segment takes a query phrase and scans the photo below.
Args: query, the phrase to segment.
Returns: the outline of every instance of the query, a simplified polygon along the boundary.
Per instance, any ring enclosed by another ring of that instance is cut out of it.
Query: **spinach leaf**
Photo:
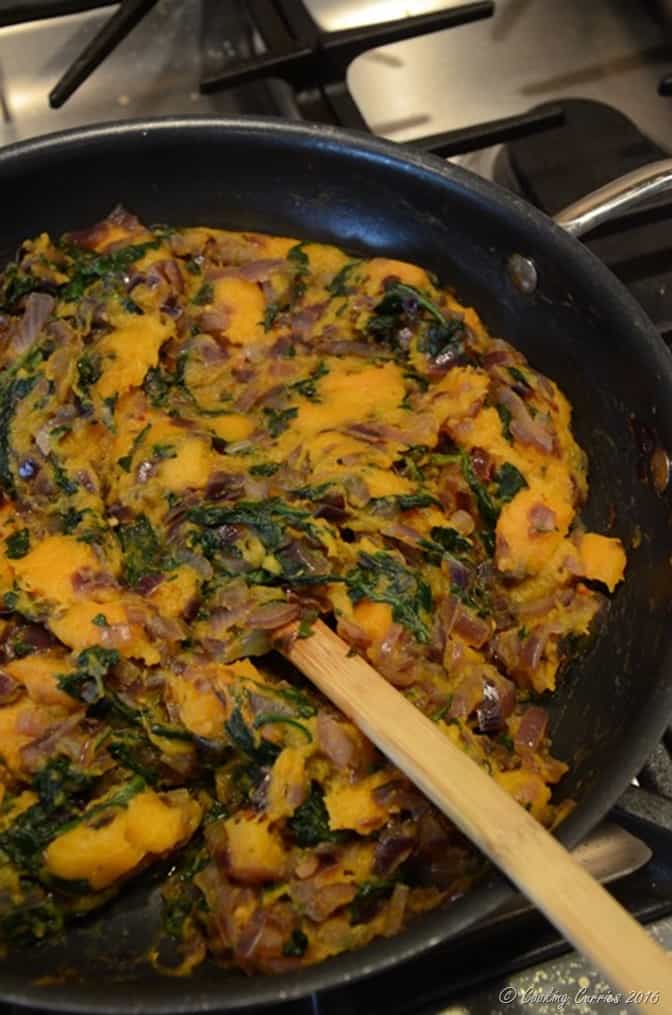
[[[64,824],[79,812],[81,797],[95,785],[97,777],[76,769],[68,758],[57,757],[46,764],[33,779],[33,787],[39,800],[16,817],[8,828],[0,834],[0,847],[19,868],[36,872],[42,865],[42,852]]]
[[[479,512],[484,522],[489,528],[494,529],[501,509],[493,500],[486,487],[476,476],[469,453],[463,452],[461,456],[462,472],[476,501]]]
[[[316,384],[319,380],[330,372],[328,366],[321,360],[307,377],[288,385],[288,389],[296,392],[314,402],[319,401]]]
[[[508,443],[512,443],[513,439],[510,428],[512,420],[512,415],[509,409],[505,406],[501,404],[497,404],[496,409],[501,421],[503,435]]]
[[[10,311],[24,297],[32,293],[52,289],[52,285],[44,280],[22,270],[17,263],[13,262],[8,265],[0,276],[0,309]]]
[[[430,586],[416,573],[410,570],[397,558],[383,551],[372,553],[360,553],[357,566],[346,574],[345,579],[347,591],[354,605],[364,599],[391,605],[393,619],[409,630],[419,642],[427,643],[431,634],[424,616],[432,610],[432,598]]]
[[[59,514],[61,531],[66,534],[70,534],[76,530],[88,509],[79,510],[70,505],[67,509]]]
[[[42,887],[22,877],[19,881],[19,898],[11,898],[7,892],[0,902],[0,940],[17,945],[24,945],[34,942],[40,942],[49,936],[57,934],[64,928],[64,918],[62,909],[51,896]]]
[[[204,282],[200,287],[192,299],[192,303],[199,306],[203,306],[212,303],[214,296],[214,286],[209,282]]]
[[[299,929],[294,929],[291,934],[289,939],[283,944],[282,954],[287,957],[300,957],[304,955],[308,947],[309,942],[307,937],[304,932]]]
[[[280,466],[278,463],[261,463],[251,466],[249,470],[250,474],[253,475],[268,477],[274,475],[279,470]]]
[[[497,487],[497,496],[500,503],[502,504],[510,502],[519,491],[528,487],[528,483],[520,471],[510,463],[504,462],[495,475],[495,480]]]
[[[263,412],[267,420],[267,428],[271,437],[277,437],[288,428],[290,421],[298,415],[298,408],[292,407],[281,410],[265,407]]]
[[[348,296],[352,291],[350,284],[350,274],[360,265],[361,261],[352,261],[345,264],[336,274],[326,288],[329,293],[333,296]]]
[[[306,727],[296,719],[277,713],[270,713],[257,716],[254,721],[254,728],[258,729],[266,725],[273,725],[282,724],[289,725],[298,730],[302,733],[303,737],[307,743],[312,743],[313,739],[312,735]]]
[[[395,506],[400,511],[404,511],[431,506],[441,505],[435,496],[419,490],[410,494],[403,494],[377,498],[372,499],[371,504],[374,508],[378,505],[388,505]]]
[[[103,699],[106,695],[104,680],[111,668],[119,662],[120,657],[117,649],[108,649],[94,645],[80,653],[77,659],[76,670],[72,673],[62,675],[58,677],[58,687],[74,698],[89,704],[93,704]]]
[[[137,449],[140,445],[151,428],[151,424],[148,423],[143,429],[138,432],[134,438],[130,449],[128,453],[117,460],[117,464],[127,473],[130,473],[131,468],[134,455]]]
[[[259,501],[239,501],[234,507],[203,507],[190,510],[187,516],[189,520],[208,528],[215,528],[225,525],[244,525],[253,528],[261,541],[268,550],[275,550],[282,544],[284,530],[289,526],[302,531],[312,532],[311,515],[308,511],[290,506],[278,498],[270,498]]]
[[[143,513],[135,521],[120,526],[116,531],[121,544],[122,552],[122,577],[125,583],[131,587],[135,587],[144,577],[161,575],[161,568],[166,565],[159,540],[151,524]]]
[[[55,460],[52,464],[53,475],[56,486],[66,494],[71,495],[77,492],[79,488],[79,484],[68,475],[62,465]]]
[[[19,365],[5,369],[0,377],[0,485],[8,494],[14,494],[15,487],[10,464],[10,434],[12,420],[18,403],[31,392],[37,380],[37,376],[16,377]]]
[[[6,558],[11,559],[20,559],[26,556],[30,549],[30,534],[28,528],[24,528],[8,536],[5,540],[6,549],[5,554]]]
[[[225,723],[225,728],[234,746],[240,751],[257,764],[263,767],[272,765],[282,749],[279,746],[263,738],[256,738],[251,730],[246,724],[240,708],[236,707],[229,718]]]
[[[494,475],[490,490],[476,477],[470,455],[465,452],[461,452],[461,461],[463,474],[473,494],[486,529],[481,535],[487,551],[492,555],[494,551],[494,532],[502,507],[511,500],[522,489],[529,485],[520,471],[510,463],[505,462]]]
[[[77,360],[77,381],[78,387],[81,393],[87,394],[91,386],[95,384],[101,376],[102,370],[99,358],[90,353],[85,353]]]
[[[531,386],[525,375],[521,369],[517,367],[509,367],[508,371],[513,380],[524,389],[525,393],[531,391]]]
[[[377,913],[383,901],[391,895],[395,885],[394,881],[373,879],[364,882],[358,886],[357,893],[349,907],[350,923],[355,925],[369,922]]]
[[[426,557],[433,563],[439,564],[445,553],[457,555],[468,554],[473,548],[472,543],[454,529],[450,527],[435,527],[430,530],[430,538],[421,539],[420,545],[425,552]]]
[[[61,298],[69,302],[75,302],[80,300],[90,285],[101,280],[110,283],[114,283],[129,270],[132,264],[143,257],[148,251],[159,247],[161,241],[153,240],[144,243],[123,247],[109,254],[99,254],[76,247],[66,241],[61,244],[71,261],[71,273],[69,281],[59,290]]]
[[[341,842],[345,837],[344,833],[330,830],[328,813],[324,800],[324,792],[318,781],[312,781],[309,795],[295,811],[287,823],[287,828],[293,836],[298,846],[305,848],[314,847],[323,842]]]
[[[292,271],[292,278],[287,292],[282,296],[266,305],[262,322],[264,331],[269,331],[273,326],[279,314],[291,310],[305,292],[307,284],[306,280],[310,269],[310,264],[308,256],[303,249],[305,243],[299,243],[290,249],[285,257]]]

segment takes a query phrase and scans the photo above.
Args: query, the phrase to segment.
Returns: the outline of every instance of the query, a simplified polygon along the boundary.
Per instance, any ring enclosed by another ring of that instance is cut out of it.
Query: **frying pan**
[[[550,704],[554,753],[572,766],[557,795],[574,797],[578,805],[557,835],[573,846],[604,816],[646,760],[672,713],[672,533],[669,496],[653,489],[637,436],[643,434],[663,448],[672,448],[672,358],[646,316],[612,274],[572,237],[611,214],[616,207],[670,182],[670,166],[657,167],[566,215],[567,232],[518,197],[453,166],[377,139],[327,128],[267,119],[214,119],[193,117],[95,126],[22,143],[0,151],[0,264],[12,257],[23,239],[45,230],[55,234],[93,224],[120,202],[149,223],[206,224],[283,234],[341,245],[356,254],[393,256],[426,266],[454,287],[460,299],[477,307],[491,332],[517,345],[536,367],[558,382],[574,405],[574,433],[589,455],[591,494],[584,516],[588,527],[620,536],[630,551],[627,576],[589,653],[570,669]],[[138,958],[151,940],[159,909],[157,884],[143,877],[106,910],[70,931],[64,942],[17,952],[0,964],[0,996],[7,1001],[80,1012],[194,1012],[275,1003],[342,984],[402,962],[454,936],[510,898],[511,888],[495,874],[449,908],[422,917],[402,934],[297,973],[265,978],[224,971],[207,962],[186,980],[163,979]],[[78,973],[46,986],[34,981],[65,968]]]

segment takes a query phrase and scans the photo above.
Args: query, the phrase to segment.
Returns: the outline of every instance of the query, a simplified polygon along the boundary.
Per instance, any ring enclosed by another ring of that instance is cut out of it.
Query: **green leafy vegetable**
[[[100,254],[79,248],[67,243],[63,244],[65,251],[71,260],[71,273],[69,282],[62,287],[59,294],[64,301],[79,301],[91,284],[101,280],[114,285],[123,275],[127,273],[132,264],[142,258],[148,251],[159,247],[161,241],[153,240],[142,244],[126,246],[108,254]]]
[[[52,468],[53,470],[54,481],[59,489],[71,496],[79,490],[79,484],[69,476],[59,462],[53,462]]]
[[[409,494],[404,494],[375,498],[370,503],[373,508],[382,505],[393,505],[400,511],[406,511],[414,509],[440,505],[436,497],[426,492],[419,491]]]
[[[117,463],[125,472],[130,473],[131,468],[134,455],[136,451],[144,439],[151,428],[151,424],[147,424],[135,437],[132,443],[131,448],[127,454],[118,459]]]
[[[94,785],[97,778],[74,767],[68,758],[60,756],[49,761],[33,778],[33,788],[38,796],[38,801],[18,815],[7,829],[0,834],[0,847],[19,868],[36,873],[42,866],[42,852],[63,826],[79,813],[81,797]]]
[[[135,587],[144,578],[150,576],[156,576],[162,573],[161,568],[166,565],[158,538],[151,524],[143,513],[135,521],[120,526],[116,531],[121,544],[123,557],[122,564],[122,578],[128,586]]]
[[[253,475],[268,477],[274,475],[280,467],[278,463],[261,463],[251,466],[249,470],[250,474]]]
[[[435,527],[430,530],[430,538],[421,540],[420,544],[429,560],[433,563],[440,563],[442,558],[445,553],[456,555],[468,554],[473,548],[472,543],[454,529],[449,527]]]
[[[100,361],[97,357],[90,353],[86,353],[81,356],[77,362],[78,387],[81,393],[88,393],[90,387],[98,381],[102,372]]]
[[[73,673],[65,674],[58,677],[58,684],[59,688],[78,700],[90,705],[102,700],[106,695],[104,680],[111,668],[119,662],[120,657],[117,649],[109,649],[98,646],[93,646],[80,653],[77,659],[77,668]]]
[[[279,746],[263,738],[256,738],[244,719],[241,709],[237,707],[233,711],[230,717],[225,723],[225,728],[234,746],[253,761],[263,767],[272,765],[281,750]]]
[[[395,882],[386,880],[368,880],[358,886],[357,892],[349,908],[351,925],[355,925],[369,922],[377,913],[381,905],[392,893],[394,889]]]
[[[279,714],[263,714],[256,717],[254,721],[254,728],[258,729],[264,726],[282,724],[289,725],[301,732],[307,743],[312,743],[313,738],[309,730],[301,723],[295,719]]]
[[[267,549],[273,551],[281,546],[286,528],[290,526],[301,531],[312,532],[311,515],[308,511],[290,506],[278,498],[270,498],[260,501],[240,501],[232,507],[204,507],[191,509],[187,517],[198,525],[216,528],[225,525],[244,525],[253,528],[261,541]]]
[[[308,947],[308,939],[304,932],[299,929],[294,929],[291,934],[289,939],[284,943],[282,951],[283,955],[287,957],[300,957],[304,955]]]
[[[288,385],[289,390],[294,391],[312,401],[315,402],[319,401],[316,383],[330,372],[328,366],[321,360],[307,377]]]
[[[269,434],[273,437],[277,437],[288,428],[290,421],[298,415],[298,408],[292,407],[281,410],[265,407],[262,411],[266,417]]]
[[[497,488],[497,497],[501,505],[510,502],[519,491],[528,487],[528,483],[520,471],[510,463],[504,462],[495,475],[495,481]]]
[[[76,530],[83,518],[87,509],[79,510],[69,505],[68,508],[59,515],[61,527],[61,531],[66,534],[70,534]]]
[[[509,409],[505,406],[501,404],[497,404],[496,409],[500,418],[502,426],[502,434],[509,443],[513,443],[513,438],[511,433],[510,426],[512,419],[512,415]]]
[[[20,368],[19,364],[6,369],[0,376],[0,486],[7,492],[13,495],[15,488],[10,463],[9,448],[11,424],[18,403],[31,392],[37,380],[37,376],[17,377],[17,373]]]
[[[26,556],[30,549],[30,534],[28,528],[24,528],[5,538],[5,544],[6,548],[5,555],[8,559],[20,559]]]
[[[354,605],[364,599],[391,605],[393,619],[408,629],[420,643],[429,641],[428,615],[432,608],[432,598],[430,586],[415,572],[410,570],[397,558],[381,550],[375,553],[360,553],[358,560],[358,565],[345,576],[347,591]]]
[[[333,296],[346,296],[350,294],[352,290],[350,283],[350,276],[355,269],[362,263],[358,261],[352,261],[345,264],[336,274],[327,287],[327,291]]]
[[[204,282],[200,287],[194,296],[192,301],[195,305],[202,306],[212,303],[214,298],[214,288],[211,282]]]
[[[323,842],[340,842],[345,838],[344,833],[330,830],[328,813],[324,800],[324,792],[318,781],[312,781],[310,792],[304,801],[295,811],[287,823],[288,829],[300,847],[307,848],[316,846]]]

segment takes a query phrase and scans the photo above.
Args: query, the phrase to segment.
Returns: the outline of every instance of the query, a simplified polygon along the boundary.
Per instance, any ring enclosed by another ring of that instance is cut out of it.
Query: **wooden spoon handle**
[[[644,1010],[672,1011],[672,961],[645,931],[573,858],[570,853],[429,720],[347,645],[321,621],[317,621],[309,638],[288,637],[282,647],[283,654],[376,744],[380,750],[424,792],[484,854],[490,858],[548,918],[574,946],[599,967],[613,987],[624,992],[623,1004]]]

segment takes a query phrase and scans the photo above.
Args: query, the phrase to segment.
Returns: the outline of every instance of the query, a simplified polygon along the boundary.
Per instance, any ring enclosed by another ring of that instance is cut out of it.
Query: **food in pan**
[[[385,258],[357,259],[329,245],[207,228],[148,228],[120,209],[89,231],[28,241],[0,278],[0,593],[3,599],[0,687],[0,936],[6,947],[42,940],[121,893],[130,880],[162,872],[163,920],[151,958],[161,970],[186,973],[208,956],[251,972],[293,969],[400,931],[414,916],[461,896],[482,872],[484,861],[444,817],[340,714],[273,651],[275,637],[293,621],[304,638],[320,615],[541,822],[551,827],[568,810],[550,799],[567,766],[550,754],[544,703],[623,576],[625,556],[619,540],[585,531],[577,517],[588,493],[585,456],[572,437],[568,400],[509,344],[489,336],[479,318],[421,267]]]

